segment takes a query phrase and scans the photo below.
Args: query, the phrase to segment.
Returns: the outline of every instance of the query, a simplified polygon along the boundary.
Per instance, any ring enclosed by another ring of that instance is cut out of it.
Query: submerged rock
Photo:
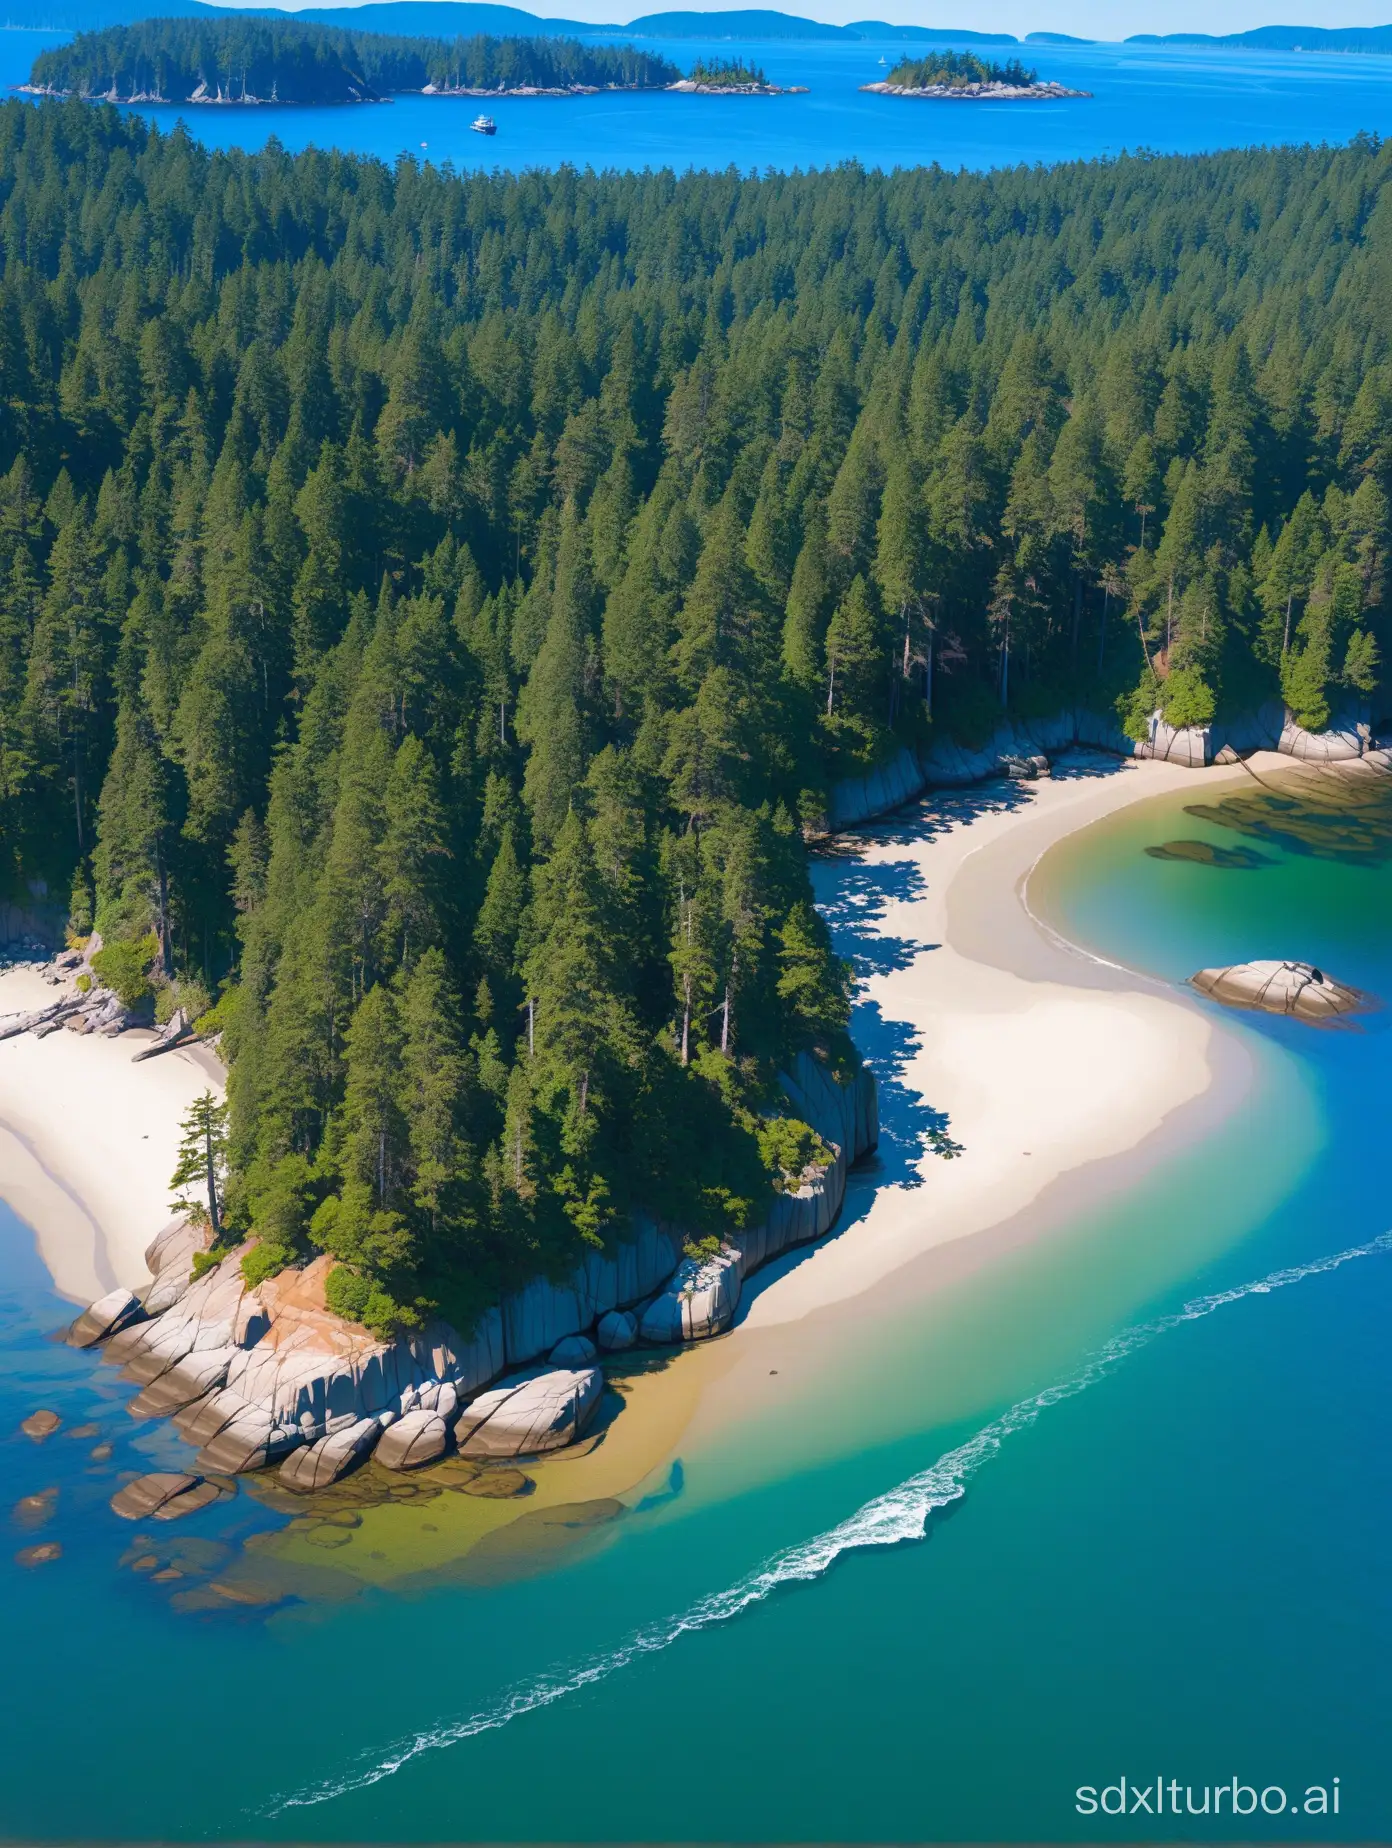
[[[1181,861],[1223,869],[1238,870],[1255,870],[1274,864],[1268,857],[1251,848],[1220,846],[1197,840],[1179,840],[1146,847],[1144,851],[1150,857],[1163,860]]]
[[[125,1520],[139,1520],[149,1518],[166,1521],[182,1518],[227,1497],[233,1490],[229,1483],[184,1472],[154,1472],[139,1477],[125,1485],[109,1500],[112,1511]]]
[[[52,1541],[37,1544],[20,1549],[15,1555],[16,1563],[23,1567],[28,1568],[55,1561],[61,1557],[62,1548],[60,1543]]]
[[[137,1520],[149,1517],[168,1501],[196,1487],[200,1477],[184,1472],[153,1472],[139,1477],[125,1485],[111,1497],[110,1506],[122,1519]]]
[[[577,1441],[597,1409],[603,1389],[603,1374],[594,1367],[579,1370],[561,1369],[534,1370],[475,1398],[455,1422],[454,1434],[462,1456],[511,1457],[558,1449]]]
[[[59,1490],[55,1486],[21,1498],[13,1510],[13,1518],[20,1526],[35,1527],[45,1524],[55,1512]]]
[[[1234,1007],[1293,1016],[1316,1024],[1327,1023],[1366,1007],[1366,998],[1357,990],[1340,983],[1312,964],[1286,961],[1259,961],[1200,971],[1189,979],[1196,989],[1223,1004]]]

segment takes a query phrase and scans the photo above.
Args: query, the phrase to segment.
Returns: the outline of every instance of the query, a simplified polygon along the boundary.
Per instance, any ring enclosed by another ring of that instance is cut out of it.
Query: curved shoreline
[[[176,1164],[180,1120],[194,1099],[208,1089],[222,1090],[221,1066],[204,1047],[178,1048],[135,1066],[132,1054],[154,1036],[138,1029],[112,1040],[60,1031],[40,1040],[26,1035],[0,1043],[0,1196],[30,1228],[58,1293],[84,1304],[118,1284],[133,1288],[148,1279],[143,1252],[169,1218],[169,1178]],[[0,971],[0,1016],[51,1002],[63,991],[45,985],[32,967]]]

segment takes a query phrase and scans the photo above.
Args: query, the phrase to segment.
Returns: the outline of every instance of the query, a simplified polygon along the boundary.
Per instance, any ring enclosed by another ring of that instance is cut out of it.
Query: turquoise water
[[[57,1513],[39,1535],[16,1533],[0,1564],[10,1664],[0,1697],[0,1833],[30,1837],[367,1839],[1378,1839],[1392,1832],[1384,1734],[1392,1623],[1385,1587],[1392,1251],[1308,1267],[1374,1241],[1392,1222],[1386,1111],[1387,1015],[1371,1014],[1358,1031],[1322,1033],[1267,1019],[1223,1016],[1255,1062],[1251,1094],[1131,1187],[923,1301],[906,1300],[865,1338],[829,1344],[826,1381],[778,1417],[684,1455],[684,1492],[614,1526],[601,1550],[530,1579],[260,1611],[190,1612],[117,1564],[130,1535],[103,1509],[117,1471],[181,1452],[167,1432],[135,1436],[113,1373],[44,1339],[62,1317],[21,1225],[0,1221],[0,1442],[13,1496],[57,1485]],[[1330,858],[1308,848],[1336,831],[1299,809],[1237,818],[1254,834],[1194,819],[1168,798],[1086,832],[1047,859],[1031,895],[1078,942],[1172,980],[1233,954],[1311,954],[1370,992],[1391,995],[1389,813],[1364,818]],[[1338,1817],[1081,1818],[1072,1793],[1122,1777],[1298,1790],[1341,1779]],[[865,923],[915,876],[906,855],[879,868],[820,866],[818,887],[844,950],[881,961],[919,953],[870,934]],[[882,1076],[886,1132],[880,1178],[902,1176],[925,1122],[895,1077],[910,1049],[905,1025],[863,1008],[855,1028]],[[40,1402],[114,1433],[118,1454],[90,1474],[84,1442],[7,1435]],[[1179,839],[1254,845],[1266,864],[1236,872],[1149,858],[1143,849]],[[185,1526],[227,1546],[277,1519],[242,1496]],[[9,1554],[36,1537],[60,1539],[63,1558],[26,1572]]]
[[[489,106],[498,123],[498,136],[486,140],[467,129],[479,105],[467,99],[402,97],[387,105],[350,108],[185,109],[192,131],[212,146],[261,147],[272,134],[291,150],[328,145],[394,160],[401,154],[467,169],[551,166],[802,169],[851,160],[881,168],[938,162],[950,168],[1057,162],[1139,149],[1190,152],[1273,143],[1345,141],[1358,130],[1384,134],[1392,127],[1392,59],[1368,55],[1279,53],[1217,48],[1090,46],[1029,47],[1026,54],[1045,76],[1094,93],[1091,101],[937,105],[860,94],[858,85],[881,78],[905,47],[862,42],[801,44],[782,41],[739,47],[778,83],[806,83],[809,95],[766,99],[632,95],[566,99],[503,99]],[[36,50],[63,35],[0,30],[0,86],[25,81]],[[684,69],[708,46],[664,41],[657,48]],[[179,115],[174,107],[143,111],[168,127]]]

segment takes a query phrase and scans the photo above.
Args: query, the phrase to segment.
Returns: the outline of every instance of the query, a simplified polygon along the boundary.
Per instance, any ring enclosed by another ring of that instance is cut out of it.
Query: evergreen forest
[[[971,84],[1002,84],[1027,88],[1038,80],[1037,70],[1024,66],[1018,58],[1011,58],[1003,65],[971,53],[936,50],[918,58],[907,56],[898,62],[885,79],[889,83],[911,89],[938,87],[964,89]]]
[[[471,37],[452,40],[386,34],[286,20],[232,17],[217,19],[156,18],[81,34],[66,44],[39,52],[29,79],[35,89],[120,100],[134,97],[186,101],[202,88],[213,99],[310,104],[373,101],[389,93],[438,89],[662,88],[681,74],[668,60],[627,46],[587,45],[564,38]]]
[[[13,102],[0,106],[0,896],[61,896],[76,936],[101,931],[105,980],[220,1032],[231,1076],[225,1237],[257,1233],[254,1275],[328,1249],[337,1304],[383,1329],[441,1308],[462,1326],[503,1289],[614,1239],[640,1207],[708,1239],[757,1217],[818,1151],[812,1132],[782,1115],[776,1074],[802,1049],[849,1068],[848,979],[811,902],[806,855],[833,782],[945,734],[975,743],[1001,720],[1085,702],[1140,727],[1156,707],[1183,724],[1280,696],[1312,728],[1351,705],[1383,711],[1392,428],[1392,151],[1379,142],[1006,171],[460,175],[321,151],[217,152],[101,105]]]

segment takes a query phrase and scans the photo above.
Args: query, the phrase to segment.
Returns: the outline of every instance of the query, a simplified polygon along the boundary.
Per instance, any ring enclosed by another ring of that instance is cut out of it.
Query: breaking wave
[[[837,1526],[778,1554],[729,1588],[702,1598],[677,1615],[637,1630],[614,1648],[546,1673],[508,1691],[497,1702],[459,1719],[416,1732],[383,1752],[378,1748],[354,1771],[275,1799],[266,1813],[278,1815],[369,1787],[394,1774],[418,1756],[499,1728],[605,1679],[642,1658],[666,1650],[686,1634],[729,1621],[783,1587],[819,1579],[845,1553],[863,1548],[898,1545],[922,1539],[933,1515],[961,1498],[968,1483],[1011,1436],[1032,1426],[1048,1408],[1075,1397],[1109,1375],[1128,1356],[1172,1330],[1250,1296],[1268,1294],[1354,1261],[1392,1250],[1391,1229],[1371,1241],[1191,1301],[1169,1314],[1122,1330],[1089,1358],[1074,1375],[1020,1400],[924,1470],[868,1502]]]

